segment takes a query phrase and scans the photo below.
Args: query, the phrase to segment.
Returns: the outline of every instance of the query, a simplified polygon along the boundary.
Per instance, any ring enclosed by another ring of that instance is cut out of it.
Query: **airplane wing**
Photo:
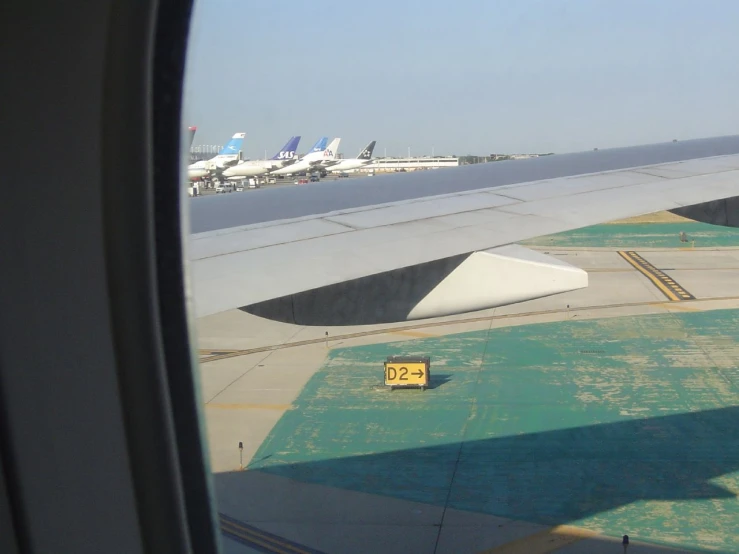
[[[560,155],[403,174],[268,190],[237,196],[199,198],[191,204],[192,232],[189,247],[197,318],[235,308],[262,306],[253,313],[281,320],[311,324],[386,322],[459,313],[583,287],[582,272],[521,248],[509,246],[526,239],[633,216],[739,196],[739,136],[734,136]],[[517,285],[525,289],[528,281],[533,293],[507,291],[500,297],[500,291]],[[332,306],[355,315],[337,319]],[[546,283],[561,278],[561,286],[553,288]]]

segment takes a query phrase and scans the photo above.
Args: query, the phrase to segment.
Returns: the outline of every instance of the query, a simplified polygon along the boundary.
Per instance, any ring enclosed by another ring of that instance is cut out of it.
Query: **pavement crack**
[[[462,451],[466,442],[467,432],[470,421],[474,414],[477,401],[477,396],[473,396],[470,405],[470,410],[469,415],[464,424],[456,455],[455,463],[444,504],[440,522],[433,526],[438,526],[438,531],[434,547],[433,554],[437,554],[441,535],[447,510],[453,489],[455,480],[459,466]],[[493,325],[495,309],[493,313],[488,326],[485,343],[478,370],[476,387],[479,387],[490,339],[490,335]]]
[[[265,360],[274,354],[277,350],[273,350],[267,351],[266,355],[258,360],[250,367],[234,379],[224,387],[208,400],[206,401],[206,405],[212,402],[233,385],[257,367],[261,366]],[[293,339],[297,334],[303,330],[303,327],[299,327],[297,331],[288,337],[285,342],[287,343]]]

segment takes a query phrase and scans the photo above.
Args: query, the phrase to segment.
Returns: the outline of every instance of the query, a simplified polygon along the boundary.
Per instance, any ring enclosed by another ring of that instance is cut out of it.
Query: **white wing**
[[[617,219],[739,195],[739,137],[730,137],[489,164],[347,182],[322,183],[317,186],[265,191],[240,197],[240,203],[220,198],[199,199],[192,204],[194,230],[213,229],[191,235],[190,250],[197,317],[319,289],[382,274],[505,245],[526,239]],[[412,305],[400,311],[407,317],[425,317],[501,304],[501,300],[480,298],[478,304],[468,302],[436,312],[411,313],[419,298],[410,299]],[[532,290],[531,298],[560,291],[547,288],[544,292]],[[328,304],[341,290],[319,297]],[[560,290],[579,288],[573,282]],[[362,310],[377,308],[367,306],[365,293]],[[500,272],[500,266],[490,267],[492,274]],[[466,298],[478,293],[465,291]],[[387,298],[387,303],[404,299]],[[380,320],[398,319],[387,315]],[[600,166],[609,170],[592,171]],[[480,272],[478,259],[474,271]],[[463,286],[470,288],[469,278]]]

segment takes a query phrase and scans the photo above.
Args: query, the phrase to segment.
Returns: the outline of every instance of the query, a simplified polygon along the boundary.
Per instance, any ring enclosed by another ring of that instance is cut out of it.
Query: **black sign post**
[[[240,441],[238,445],[240,453],[240,469],[243,470],[243,442]]]

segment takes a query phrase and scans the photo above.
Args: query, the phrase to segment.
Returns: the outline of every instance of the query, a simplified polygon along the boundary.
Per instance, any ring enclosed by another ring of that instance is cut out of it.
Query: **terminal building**
[[[193,163],[204,160],[208,160],[217,155],[223,149],[223,145],[199,145],[190,148],[189,153],[189,163]]]
[[[361,168],[362,171],[389,172],[393,172],[402,170],[411,171],[421,169],[434,169],[444,167],[455,167],[459,165],[459,158],[455,157],[411,157],[407,158],[376,158],[369,164]]]

